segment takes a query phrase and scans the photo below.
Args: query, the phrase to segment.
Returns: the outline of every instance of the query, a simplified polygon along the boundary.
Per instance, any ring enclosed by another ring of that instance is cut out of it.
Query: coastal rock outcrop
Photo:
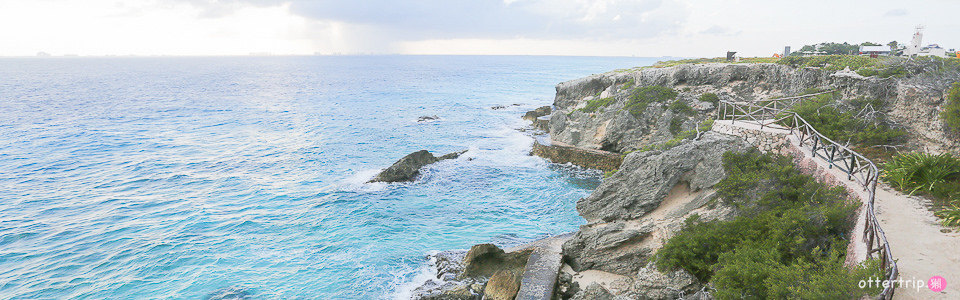
[[[524,268],[532,250],[523,249],[511,252],[507,252],[492,244],[480,244],[473,246],[468,252],[456,251],[447,251],[436,254],[433,258],[435,267],[437,271],[437,278],[429,280],[424,284],[413,291],[413,299],[429,300],[492,299],[513,299],[517,294],[520,288],[520,281],[523,274]]]
[[[741,152],[753,148],[747,142],[737,137],[707,131],[699,140],[688,140],[670,149],[629,153],[618,171],[608,178],[589,196],[578,201],[577,209],[588,222],[569,240],[563,244],[563,254],[575,281],[584,274],[610,278],[607,283],[617,288],[603,287],[603,292],[592,286],[593,282],[581,279],[577,284],[582,289],[572,299],[588,299],[583,297],[601,297],[607,293],[617,297],[662,299],[673,298],[682,293],[692,294],[703,286],[683,270],[661,274],[651,263],[652,255],[671,237],[683,227],[683,220],[696,213],[702,220],[730,219],[737,211],[719,200],[713,186],[726,176],[722,166],[722,154],[728,151]]]
[[[458,157],[467,151],[466,150],[451,153],[436,157],[427,150],[420,150],[407,155],[402,158],[386,169],[381,172],[368,183],[379,182],[394,182],[413,181],[419,173],[420,168],[426,165],[434,163],[442,160],[459,158]]]
[[[665,151],[634,152],[626,156],[620,170],[607,179],[589,196],[578,201],[577,209],[588,222],[636,219],[659,207],[674,187],[681,182],[688,184],[691,191],[698,191],[711,187],[726,176],[720,163],[722,154],[727,151],[742,151],[752,147],[740,138],[708,132],[700,140],[684,143]]]

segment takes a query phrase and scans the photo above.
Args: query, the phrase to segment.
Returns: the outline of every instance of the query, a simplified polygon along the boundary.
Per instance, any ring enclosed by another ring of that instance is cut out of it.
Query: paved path
[[[937,218],[928,210],[924,200],[914,197],[906,196],[883,185],[878,185],[875,202],[876,214],[890,244],[892,253],[898,265],[901,280],[920,280],[925,283],[919,290],[913,285],[897,286],[894,299],[960,299],[960,233],[955,229],[947,233],[941,231],[949,230],[940,225]],[[942,276],[947,282],[946,289],[938,294],[925,287],[926,281],[933,276]]]

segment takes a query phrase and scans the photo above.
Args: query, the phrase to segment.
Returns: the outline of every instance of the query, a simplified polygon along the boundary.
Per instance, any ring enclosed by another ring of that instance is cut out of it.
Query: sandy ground
[[[895,290],[894,299],[960,299],[960,233],[955,229],[951,230],[940,225],[931,211],[927,209],[927,205],[924,200],[904,195],[885,186],[878,186],[875,203],[877,217],[891,246],[891,251],[898,265],[901,280],[924,282],[918,290],[915,284],[909,286],[906,282]],[[926,287],[926,281],[934,276],[941,276],[947,281],[946,289],[937,294]]]

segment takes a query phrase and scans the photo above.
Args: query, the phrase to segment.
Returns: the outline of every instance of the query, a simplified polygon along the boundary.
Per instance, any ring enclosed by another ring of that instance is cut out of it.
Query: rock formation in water
[[[426,150],[421,150],[407,155],[402,158],[386,169],[381,172],[368,182],[394,182],[413,181],[419,173],[420,168],[426,165],[434,163],[442,160],[459,158],[458,157],[467,151],[466,150],[447,154],[439,157],[436,157]]]
[[[507,252],[492,244],[480,244],[474,246],[467,252],[450,251],[438,253],[434,258],[438,276],[437,280],[431,280],[413,291],[414,299],[435,300],[463,300],[498,299],[509,300],[515,297],[520,288],[520,280],[531,250],[520,250],[512,252]]]

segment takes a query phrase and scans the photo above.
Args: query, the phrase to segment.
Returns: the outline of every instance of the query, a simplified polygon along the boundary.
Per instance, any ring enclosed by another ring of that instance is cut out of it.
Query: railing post
[[[869,197],[867,201],[868,210],[863,219],[865,224],[861,240],[867,244],[867,256],[871,258],[874,252],[880,253],[881,268],[888,280],[895,280],[899,273],[887,240],[876,218],[874,208],[879,172],[875,164],[858,153],[829,139],[818,132],[798,114],[784,110],[783,105],[778,101],[774,101],[765,105],[757,105],[757,101],[743,104],[721,101],[723,108],[718,111],[718,119],[730,118],[732,124],[739,118],[745,118],[749,121],[759,122],[762,130],[766,124],[763,120],[767,118],[767,114],[774,114],[771,120],[776,120],[776,113],[792,113],[793,122],[790,127],[790,133],[798,137],[800,146],[803,146],[808,137],[811,141],[811,154],[815,157],[819,157],[829,161],[828,168],[833,169],[837,153],[843,156],[844,163],[838,167],[846,166],[847,179],[861,184],[868,193]],[[797,103],[803,98],[837,92],[833,91],[778,99],[782,101],[791,101],[791,108],[793,103]],[[896,286],[890,286],[882,291],[877,297],[883,299],[892,299]],[[734,114],[732,117],[728,115],[728,109],[743,112],[741,116]],[[853,180],[854,176],[854,168],[856,168],[857,180]],[[825,150],[822,155],[816,151]],[[864,176],[861,181],[860,175]]]

